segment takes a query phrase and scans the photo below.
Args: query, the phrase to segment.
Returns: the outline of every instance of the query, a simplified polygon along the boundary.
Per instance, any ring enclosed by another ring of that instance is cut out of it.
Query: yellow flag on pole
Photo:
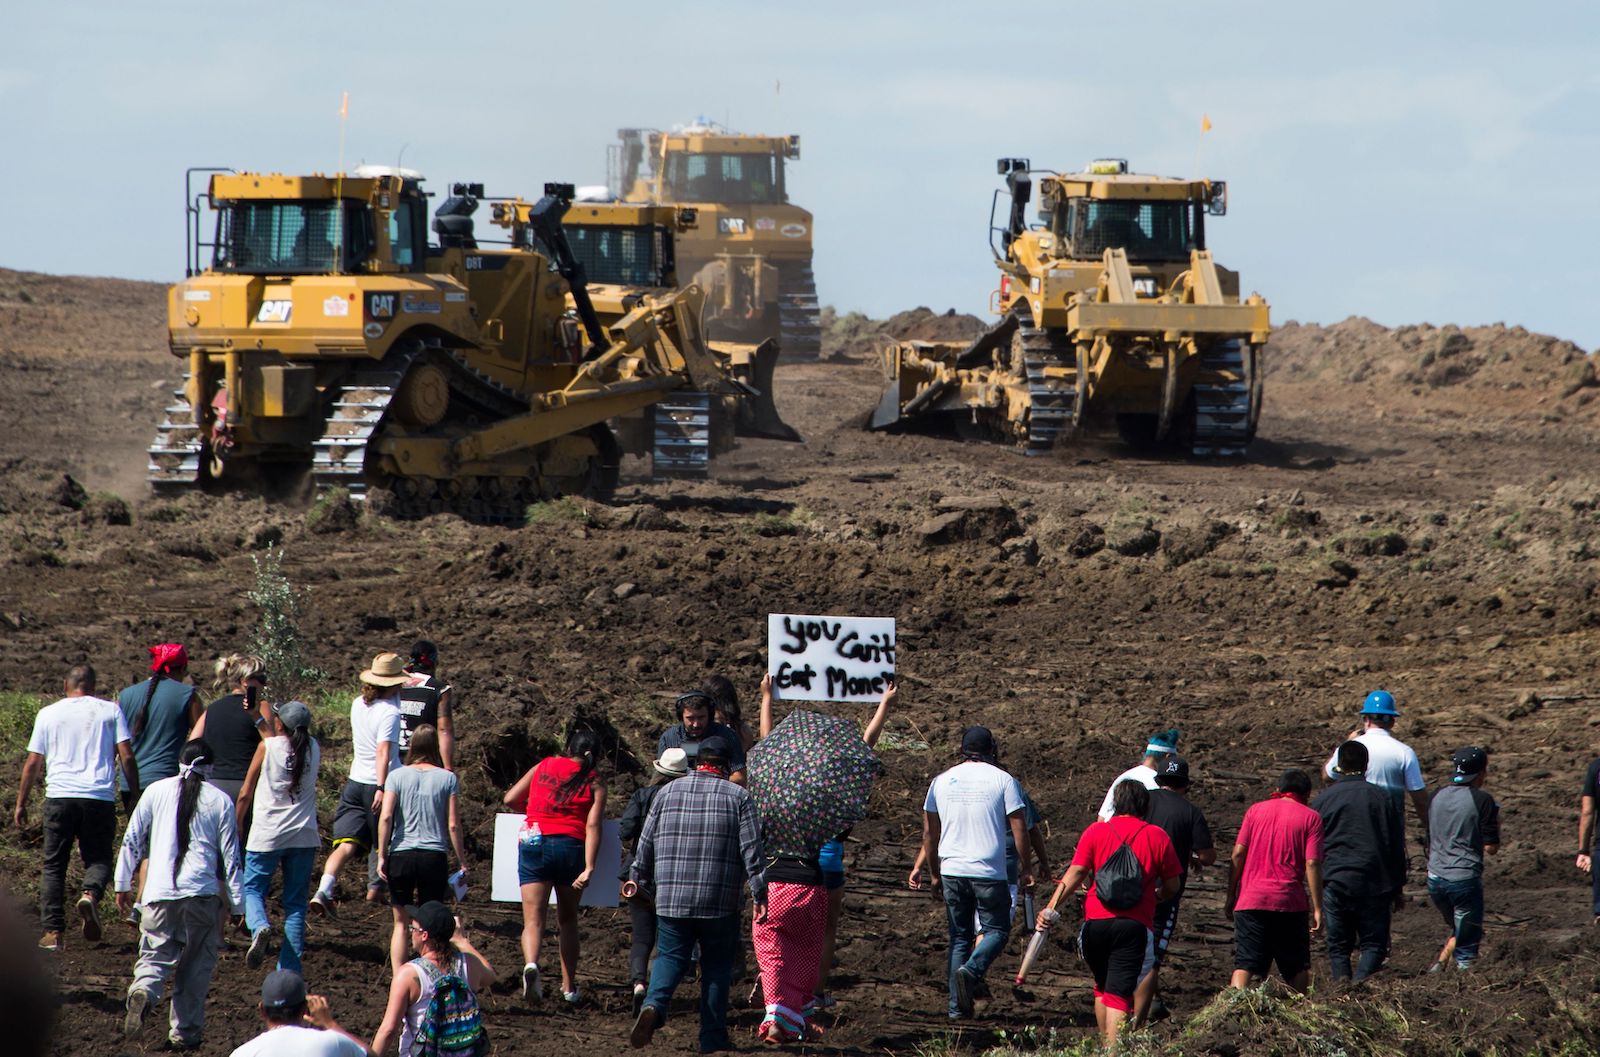
[[[1201,133],[1209,132],[1213,127],[1208,115],[1202,114]]]

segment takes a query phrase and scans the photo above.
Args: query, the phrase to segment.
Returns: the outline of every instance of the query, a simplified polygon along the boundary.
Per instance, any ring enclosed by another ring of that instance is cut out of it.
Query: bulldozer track
[[[820,308],[811,264],[807,262],[793,267],[785,267],[780,271],[779,300],[782,349],[790,355],[813,357],[821,354]]]
[[[1251,404],[1253,397],[1244,358],[1251,354],[1243,340],[1232,338],[1211,343],[1201,354],[1201,377],[1194,387],[1194,433],[1192,445],[1193,454],[1202,457],[1221,457],[1240,456],[1253,438],[1255,416]]]
[[[1023,368],[1030,397],[1024,453],[1031,456],[1048,454],[1063,435],[1070,437],[1076,432],[1081,404],[1075,347],[1064,334],[1022,326],[1018,331]]]

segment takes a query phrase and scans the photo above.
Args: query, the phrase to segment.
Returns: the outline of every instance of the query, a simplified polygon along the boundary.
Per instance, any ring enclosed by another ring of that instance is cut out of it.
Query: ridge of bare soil
[[[1401,700],[1400,728],[1436,785],[1459,744],[1482,743],[1494,753],[1489,788],[1504,807],[1505,847],[1488,869],[1488,937],[1478,973],[1423,976],[1444,930],[1421,896],[1422,848],[1412,843],[1412,905],[1397,918],[1393,966],[1347,1004],[1399,1011],[1382,1025],[1392,1053],[1592,1053],[1600,1039],[1600,937],[1571,854],[1579,781],[1597,746],[1593,660],[1600,621],[1600,451],[1590,429],[1592,383],[1566,390],[1589,361],[1575,346],[1513,329],[1285,325],[1273,335],[1262,435],[1245,461],[1217,464],[1139,457],[1113,444],[1087,444],[1034,460],[997,446],[854,427],[881,389],[871,345],[889,335],[958,338],[981,321],[919,310],[885,322],[835,317],[822,362],[779,364],[776,400],[805,443],[745,442],[701,484],[627,478],[613,502],[554,505],[523,529],[483,528],[444,516],[407,524],[360,517],[343,530],[312,532],[304,510],[237,495],[156,501],[142,488],[143,449],[178,368],[163,346],[161,286],[0,271],[0,415],[14,426],[0,440],[0,693],[49,694],[69,664],[92,659],[113,689],[136,678],[149,641],[182,639],[201,663],[245,645],[256,615],[244,596],[263,548],[282,545],[286,573],[308,593],[303,625],[314,665],[335,674],[316,699],[329,746],[339,749],[338,699],[373,653],[433,637],[460,698],[464,782],[473,850],[483,855],[498,794],[581,711],[615,730],[610,793],[622,799],[640,779],[675,692],[725,671],[753,709],[767,611],[882,613],[899,618],[905,705],[889,724],[885,774],[846,852],[851,879],[826,1053],[914,1052],[919,1047],[983,1048],[1033,1026],[1081,1037],[1092,1023],[1085,971],[1058,943],[1025,993],[1000,986],[979,1020],[951,1041],[943,1015],[943,907],[905,888],[926,781],[946,765],[964,724],[985,722],[1050,821],[1050,853],[1059,867],[1104,791],[1155,728],[1180,726],[1201,805],[1223,843],[1284,766],[1317,766],[1348,731],[1364,692],[1382,684]],[[504,1053],[575,1045],[595,1054],[626,1050],[626,915],[585,911],[582,1008],[525,1010],[515,998],[517,910],[473,900],[467,911],[502,979],[487,998],[488,1021]],[[1191,884],[1167,985],[1176,1017],[1155,1035],[1192,1053],[1270,1053],[1282,1042],[1241,1029],[1179,1034],[1225,982],[1232,960],[1218,874]],[[54,963],[62,997],[56,1053],[125,1053],[115,1027],[134,952],[133,932],[116,925],[98,947],[70,939]],[[313,925],[306,971],[349,1027],[369,1035],[382,1015],[384,919],[350,903],[338,923]],[[255,1033],[258,981],[235,946],[216,974],[205,1053],[225,1053]],[[0,860],[27,900],[37,884],[38,844],[0,837]],[[674,1018],[658,1044],[677,1050],[692,1040],[692,1016]],[[735,1024],[746,1041],[760,1014],[741,1007]],[[1319,1001],[1341,1003],[1318,966]],[[15,782],[18,759],[0,760],[0,782]],[[995,973],[1015,972],[1016,939]]]

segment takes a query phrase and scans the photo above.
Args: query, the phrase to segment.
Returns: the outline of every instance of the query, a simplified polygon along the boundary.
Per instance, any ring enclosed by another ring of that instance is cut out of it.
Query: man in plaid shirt
[[[757,813],[749,793],[726,779],[731,749],[719,735],[701,741],[696,770],[664,786],[656,797],[637,843],[631,878],[644,891],[654,890],[658,929],[657,950],[648,992],[629,1038],[633,1047],[644,1047],[663,1022],[675,987],[693,963],[696,944],[700,947],[701,978],[699,1051],[709,1053],[733,1048],[726,1024],[729,986],[740,936],[741,885],[748,879],[757,921],[766,919],[764,852]]]

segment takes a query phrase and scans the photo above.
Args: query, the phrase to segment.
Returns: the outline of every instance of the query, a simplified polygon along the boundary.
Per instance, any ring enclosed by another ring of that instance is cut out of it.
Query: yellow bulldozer
[[[727,405],[771,400],[741,381],[704,343],[698,288],[653,288],[603,322],[588,295],[585,273],[560,225],[574,195],[572,185],[551,184],[526,213],[545,250],[478,244],[471,217],[484,193],[480,184],[457,184],[432,221],[439,243],[429,245],[427,204],[420,173],[386,167],[363,167],[347,174],[301,176],[193,168],[186,176],[187,278],[169,290],[169,346],[189,370],[149,449],[149,479],[159,493],[214,485],[282,488],[309,475],[317,487],[339,486],[400,518],[450,510],[477,520],[517,520],[529,501],[565,494],[602,494],[615,484],[623,453],[651,454],[656,472],[704,475],[714,448],[731,446],[738,422],[717,420]]]
[[[876,429],[945,419],[959,431],[1017,441],[1028,455],[1041,455],[1086,429],[1114,427],[1124,441],[1140,449],[1175,448],[1203,456],[1240,455],[1255,436],[1262,404],[1261,353],[1270,329],[1268,304],[1256,293],[1241,301],[1238,274],[1216,265],[1206,242],[1206,219],[1226,214],[1226,185],[1220,181],[1176,179],[1131,173],[1125,159],[1098,160],[1081,172],[1034,171],[1027,159],[1005,158],[997,166],[1007,186],[996,190],[991,215],[991,248],[1001,275],[993,303],[1001,319],[972,343],[899,342],[882,350],[889,385],[869,424]],[[1036,224],[1027,220],[1035,174],[1041,189]],[[994,223],[1000,202],[1010,205],[1004,226]]]
[[[620,129],[608,155],[608,185],[611,196],[622,201],[694,208],[700,222],[682,236],[678,248],[678,270],[707,291],[706,318],[710,338],[755,343],[774,337],[789,355],[816,356],[821,348],[820,310],[813,273],[813,215],[789,202],[785,164],[800,157],[799,136],[740,135],[703,118],[669,132],[637,128]]]

